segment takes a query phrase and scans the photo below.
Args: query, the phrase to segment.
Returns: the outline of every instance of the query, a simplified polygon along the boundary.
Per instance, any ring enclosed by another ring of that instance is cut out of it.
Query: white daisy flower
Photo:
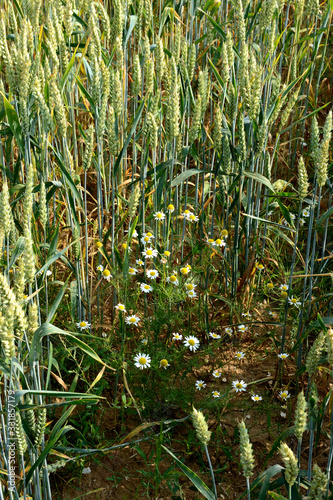
[[[262,264],[258,264],[257,267],[257,269],[261,270],[260,271],[264,270],[264,266]]]
[[[91,326],[88,322],[84,321],[80,321],[82,322],[76,323],[76,324],[79,329],[84,330],[90,327]]]
[[[292,296],[288,298],[288,300],[289,304],[297,307],[298,309],[301,305],[301,302],[296,299],[298,298],[295,298]]]
[[[136,275],[138,271],[136,268],[129,267],[131,268],[128,269],[128,273],[131,275]]]
[[[236,352],[235,357],[239,359],[243,359],[245,356],[245,354],[244,353],[240,351],[241,352]]]
[[[285,359],[290,356],[288,355],[290,354],[285,353],[282,353],[277,356],[281,359]]]
[[[137,259],[139,260],[136,260],[136,264],[140,267],[141,267],[145,264],[144,263],[141,259]]]
[[[183,336],[181,334],[177,333],[173,333],[172,336],[173,334],[173,340],[182,340]]]
[[[144,293],[149,293],[153,291],[153,289],[150,285],[143,283],[141,283],[140,286],[141,291],[146,292]]]
[[[215,378],[220,378],[221,376],[221,372],[217,369],[213,371],[212,374]]]
[[[216,391],[212,391],[212,396],[215,398],[219,398],[220,396],[220,392]]]
[[[300,226],[304,226],[306,221],[304,220],[306,219],[300,218],[299,224]]]
[[[217,246],[222,247],[226,246],[226,242],[225,241],[218,238],[218,239],[215,240],[215,245],[213,246]]]
[[[167,209],[169,212],[170,213],[174,212],[175,208],[173,204],[169,204],[167,207]]]
[[[237,380],[236,380],[232,382],[233,387],[235,388],[236,392],[246,391],[247,384],[242,380],[241,381]]]
[[[214,339],[220,339],[221,337],[221,336],[213,332],[209,332],[209,336]]]
[[[181,274],[185,276],[186,275],[190,272],[190,270],[188,266],[184,266],[186,267],[182,267],[180,270]]]
[[[194,215],[193,212],[192,212],[187,209],[188,210],[185,210],[182,214],[181,212],[181,216],[182,216],[187,220],[189,220],[189,217],[192,215]]]
[[[287,414],[283,412],[280,412],[280,416],[283,418],[286,418],[287,416]]]
[[[162,212],[156,212],[154,215],[155,220],[162,221],[165,219],[165,214]]]
[[[160,367],[166,369],[171,365],[169,364],[167,359],[162,359],[160,362]]]
[[[150,356],[142,353],[138,353],[134,358],[135,364],[136,367],[141,369],[142,370],[146,368],[150,367],[151,361],[151,360]]]
[[[96,269],[98,270],[96,271],[103,272],[104,268],[103,265],[98,265]]]
[[[290,396],[289,392],[287,391],[289,390],[282,390],[282,392],[281,390],[279,394],[280,398],[281,398],[285,400],[289,398]]]
[[[105,338],[107,337],[107,333],[102,332],[102,337]]]
[[[228,335],[232,335],[233,333],[233,329],[231,327],[227,327],[226,326],[225,331]]]
[[[146,270],[146,274],[150,279],[155,280],[159,275],[158,271],[155,269],[151,269],[153,270]]]
[[[238,328],[239,331],[242,332],[246,332],[248,328],[244,325],[239,325]]]
[[[179,285],[179,282],[176,276],[174,275],[169,276],[171,277],[167,277],[167,282],[172,283],[174,285]]]
[[[110,281],[112,278],[112,276],[109,270],[108,269],[104,269],[102,273],[104,279],[107,279],[105,280]]]
[[[258,395],[252,395],[251,398],[253,401],[257,402],[262,400],[262,397]]]
[[[187,220],[191,222],[195,222],[199,221],[199,220],[198,216],[197,216],[192,213],[187,217]]]
[[[281,284],[280,286],[280,290],[283,291],[288,291],[289,287],[287,284]]]
[[[134,326],[134,325],[137,326],[140,320],[140,318],[135,315],[130,315],[132,316],[128,316],[125,318],[125,322],[126,324]]]
[[[213,246],[215,246],[215,240],[213,238],[209,238],[207,241],[208,245]]]
[[[146,235],[147,236],[143,236],[141,239],[141,241],[144,246],[148,244],[151,244],[151,241],[152,237],[150,237]]]
[[[196,284],[188,283],[184,285],[186,289],[188,292],[191,291],[196,290],[194,289],[198,286]]]
[[[136,238],[137,236],[138,238],[138,234],[135,228],[132,234],[132,237]],[[128,233],[129,231],[130,230],[125,230],[125,233]]]
[[[141,342],[145,347],[148,343],[148,339],[142,339]]]
[[[158,253],[158,251],[157,250],[152,248],[153,247],[147,247],[142,253],[142,254],[145,258],[146,259],[152,258],[153,257],[157,257]]]
[[[186,337],[185,338],[184,345],[187,347],[189,347],[191,351],[195,351],[194,352],[199,348],[200,344],[199,340],[196,337],[190,336]]]
[[[306,209],[305,207],[302,211],[302,216],[307,218],[308,217],[310,216],[310,211],[308,207]]]
[[[290,216],[291,220],[295,220],[296,216],[295,214],[291,213],[290,212]]]
[[[46,275],[47,277],[52,275],[52,271],[51,270],[47,270],[46,273]]]
[[[246,313],[242,313],[242,316],[246,318],[251,318],[252,316],[252,314],[248,312],[244,312]]]
[[[197,295],[195,291],[190,291],[187,293],[188,297],[192,298],[196,298],[197,296]]]
[[[126,312],[126,309],[124,304],[120,303],[119,303],[114,307],[118,310],[122,312]]]
[[[203,389],[202,388],[206,387],[206,383],[202,380],[197,380],[195,384],[196,388],[199,390]]]

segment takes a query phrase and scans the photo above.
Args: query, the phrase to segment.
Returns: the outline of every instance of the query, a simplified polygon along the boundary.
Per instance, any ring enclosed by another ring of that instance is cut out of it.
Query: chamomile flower
[[[187,209],[181,214],[186,220],[187,218],[187,221],[192,214],[193,216],[193,213]]]
[[[287,414],[283,412],[280,412],[280,416],[283,418],[286,418],[287,416]]]
[[[141,353],[139,353],[134,357],[135,365],[138,368],[142,370],[150,367],[151,361],[151,359],[149,355]]]
[[[82,322],[76,323],[76,324],[79,329],[84,330],[90,327],[91,326],[88,322],[84,321],[80,321]]]
[[[239,392],[244,391],[245,393],[247,385],[243,380],[239,381],[240,380],[236,380],[232,382],[232,384],[236,391],[236,393]]]
[[[208,245],[213,246],[215,246],[215,240],[213,238],[209,238],[207,241]]]
[[[289,357],[289,354],[285,353],[282,353],[278,355],[279,358],[283,360]]]
[[[150,279],[155,280],[159,275],[158,271],[155,269],[151,269],[153,270],[148,270],[147,269],[146,274]]]
[[[167,207],[167,209],[169,212],[170,213],[174,212],[175,208],[173,204],[169,204]]]
[[[191,336],[189,336],[185,337],[184,345],[187,347],[189,347],[190,350],[194,352],[199,348],[200,344],[199,340],[195,337]]]
[[[299,223],[300,226],[304,226],[306,221],[304,220],[306,219],[300,218]]]
[[[177,340],[178,341],[182,340],[183,336],[181,334],[177,333],[173,333],[172,336],[173,334],[173,340]]]
[[[235,357],[239,359],[243,359],[245,356],[245,354],[244,353],[240,351],[241,352],[236,352]]]
[[[223,237],[225,239],[229,238],[228,237],[228,231],[225,229],[223,229],[221,233],[221,237]]]
[[[216,391],[212,391],[212,396],[215,398],[219,398],[220,396],[220,392]]]
[[[153,291],[153,288],[149,285],[145,283],[141,283],[140,286],[141,291],[146,292],[144,293],[149,293]]]
[[[52,271],[51,270],[47,270],[46,273],[46,275],[47,277],[52,275]]]
[[[291,220],[295,220],[296,219],[296,215],[292,213],[290,213],[290,216]]]
[[[238,326],[238,331],[244,333],[242,332],[246,332],[248,328],[244,325],[243,324]]]
[[[213,371],[212,374],[215,378],[220,378],[221,376],[221,372],[217,369]]]
[[[169,256],[170,258],[171,252],[167,250],[165,251],[164,251],[163,255],[168,258]]]
[[[167,282],[172,283],[174,285],[179,285],[179,282],[177,276],[173,275],[172,275],[168,277],[167,278]]]
[[[193,290],[187,292],[188,297],[192,298],[196,298],[197,297],[197,293]]]
[[[141,259],[137,259],[139,260],[136,260],[136,264],[140,267],[141,267],[145,264],[144,263]]]
[[[260,271],[264,270],[264,266],[262,264],[258,264],[257,267],[258,270]]]
[[[251,398],[253,401],[258,402],[262,400],[262,397],[258,395],[252,395]]]
[[[214,339],[220,339],[221,337],[221,336],[213,332],[209,332],[209,336]]]
[[[227,245],[226,244],[225,241],[218,238],[218,239],[215,240],[215,246],[223,247]]]
[[[268,283],[267,284],[267,288],[268,290],[272,290],[274,288],[274,284],[270,282]]]
[[[206,383],[202,380],[197,380],[195,384],[196,388],[199,390],[203,389],[202,388],[206,387]]]
[[[124,304],[120,303],[119,303],[114,307],[121,312],[125,312],[126,314],[126,309]]]
[[[105,280],[110,281],[112,278],[112,276],[109,270],[108,269],[104,269],[102,273],[104,279],[107,279]]]
[[[138,238],[138,234],[135,228],[132,234],[132,237],[136,238],[137,236]],[[125,230],[125,233],[128,233],[129,231],[130,230]]]
[[[281,284],[280,286],[280,290],[283,291],[288,291],[289,287],[287,284]]]
[[[301,306],[301,302],[296,299],[298,298],[295,298],[292,296],[288,298],[288,300],[289,304],[295,306],[299,308]]]
[[[310,216],[310,211],[308,207],[307,207],[303,209],[302,212],[302,216],[307,218],[308,217]]]
[[[158,251],[157,250],[152,248],[153,247],[147,247],[142,253],[142,255],[146,258],[144,259],[149,259],[153,257],[157,257],[158,253]]]
[[[228,335],[232,335],[233,333],[233,329],[231,327],[227,327],[226,326],[225,331]]]
[[[127,316],[125,319],[125,323],[129,325],[136,326],[137,326],[140,320],[140,318],[135,315],[130,315],[132,316]]]
[[[167,359],[162,359],[160,362],[160,367],[166,369],[171,365],[169,364]]]
[[[191,222],[195,222],[199,221],[199,220],[198,216],[197,216],[192,213],[191,213],[187,219],[187,220]]]
[[[162,212],[156,212],[154,215],[155,220],[162,221],[165,219],[165,214]]]
[[[184,285],[187,291],[190,292],[188,291],[192,291],[198,286],[195,284],[191,283],[187,283]]]
[[[252,314],[248,312],[244,312],[246,313],[242,313],[242,316],[246,318],[251,318],[252,316]]]
[[[190,270],[186,265],[184,268],[183,266],[180,270],[181,274],[183,275],[187,275],[190,271]]]
[[[146,235],[147,236],[143,236],[141,239],[141,241],[144,246],[148,244],[151,244],[151,240],[152,238]]]
[[[144,338],[146,339],[142,339],[141,342],[145,347],[148,343],[148,339]]]
[[[98,270],[96,271],[103,272],[104,268],[103,265],[98,265],[96,269]]]
[[[128,250],[128,252],[131,252],[132,251],[130,247],[129,247],[127,243],[124,243],[121,245],[124,250]]]
[[[284,390],[280,391],[279,395],[281,399],[285,400],[289,398],[290,396],[289,392],[287,391],[289,390]]]
[[[128,273],[131,275],[136,275],[138,271],[136,268],[129,267],[131,268],[128,269]]]

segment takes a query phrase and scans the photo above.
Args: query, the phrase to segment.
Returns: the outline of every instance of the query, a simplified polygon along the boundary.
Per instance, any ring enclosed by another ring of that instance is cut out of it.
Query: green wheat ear
[[[239,430],[240,434],[240,461],[243,472],[244,477],[248,479],[253,475],[254,463],[254,459],[252,445],[250,442],[248,432],[245,425],[245,422],[242,420],[238,425]]]
[[[285,465],[285,478],[289,486],[291,486],[295,483],[298,476],[299,468],[298,470],[297,460],[294,454],[291,450],[286,443],[282,443],[279,449],[282,456],[283,461]]]
[[[199,440],[202,444],[206,446],[210,440],[211,436],[211,432],[208,430],[208,426],[204,416],[202,412],[196,410],[193,406],[192,417],[192,421],[196,431]]]

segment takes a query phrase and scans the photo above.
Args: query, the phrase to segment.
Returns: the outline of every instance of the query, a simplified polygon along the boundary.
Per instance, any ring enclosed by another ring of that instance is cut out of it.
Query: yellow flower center
[[[188,274],[189,271],[187,267],[183,267],[185,268],[181,268],[180,272],[184,275]]]
[[[144,288],[147,290],[150,288],[149,285],[144,285]]]
[[[286,298],[288,295],[286,291],[282,291],[281,296],[282,298]]]
[[[129,321],[132,323],[133,323],[137,320],[136,319],[132,317],[132,319],[131,317]]]
[[[192,339],[191,339],[188,341],[191,346],[194,346],[195,345],[195,341]]]
[[[282,398],[286,398],[288,394],[286,393],[288,392],[283,392],[281,395]]]
[[[155,271],[151,271],[150,274],[151,276],[155,276],[156,272]]]
[[[152,233],[151,232],[147,232],[146,235],[146,236],[151,237],[152,235]]]
[[[119,305],[119,309],[122,310],[124,310],[125,309],[123,305]]]
[[[268,283],[267,286],[267,288],[272,289],[273,289],[274,285],[272,283]]]
[[[190,220],[195,220],[195,215],[191,214],[193,215],[190,215],[190,218],[189,216]]]
[[[256,396],[254,398],[256,401],[260,399],[258,398],[260,397]]]
[[[142,357],[139,359],[139,363],[142,365],[145,365],[147,362],[146,358]]]
[[[110,275],[110,271],[108,270],[104,270],[103,273],[104,276],[107,277]]]
[[[193,285],[191,284],[187,284],[186,286],[187,290],[193,290]]]
[[[147,242],[149,242],[150,239],[147,235],[145,238],[144,236],[144,241]]]
[[[176,276],[170,276],[170,282],[174,282],[178,279],[177,278]]]
[[[25,295],[24,294],[23,299],[27,299],[27,297],[29,296]]]
[[[221,234],[223,237],[227,237],[228,236],[228,232],[225,228],[224,230],[222,230]]]
[[[282,288],[282,290],[285,290],[283,291],[287,290],[287,286],[285,285],[283,285]]]
[[[258,266],[259,271],[260,270],[262,270],[264,266],[260,264]]]
[[[185,210],[184,213],[186,215],[187,215],[191,212],[189,210]]]
[[[80,323],[80,327],[84,327],[88,324],[87,323],[83,321],[81,322]]]
[[[161,366],[165,367],[168,366],[168,361],[166,359],[162,359],[160,363],[161,365]]]
[[[208,238],[208,243],[213,243],[214,241],[214,239],[210,238],[209,240]]]
[[[152,250],[149,250],[149,248],[146,252],[147,255],[150,256],[153,254]]]
[[[238,353],[235,355],[239,358],[242,356],[240,355],[242,354]]]
[[[127,249],[127,245],[128,247],[127,243],[123,243],[122,246],[123,249]]]
[[[99,242],[96,242],[97,249],[98,248],[100,248],[104,245],[102,243],[98,241]]]
[[[222,242],[222,240],[221,239],[217,239],[216,242],[216,244],[220,245]]]
[[[169,251],[165,251],[164,254],[166,257],[170,256],[170,252]]]
[[[134,273],[134,269],[133,268],[129,268],[129,273],[133,274]]]
[[[156,216],[158,218],[162,218],[162,214],[161,213],[157,213]]]
[[[236,388],[241,389],[243,387],[241,383],[237,383],[236,386]]]
[[[170,210],[174,210],[174,205],[172,204],[170,204],[166,207]]]
[[[291,302],[295,304],[297,301],[298,300],[294,298],[290,300],[292,301]]]

